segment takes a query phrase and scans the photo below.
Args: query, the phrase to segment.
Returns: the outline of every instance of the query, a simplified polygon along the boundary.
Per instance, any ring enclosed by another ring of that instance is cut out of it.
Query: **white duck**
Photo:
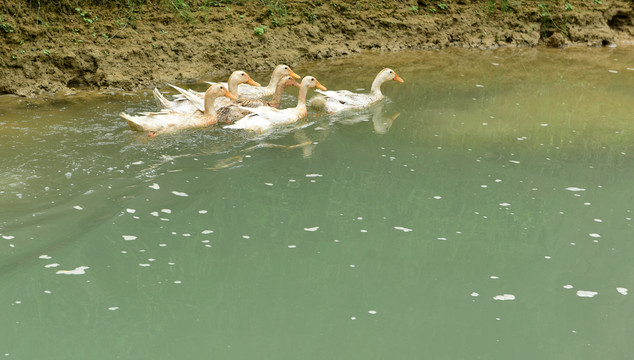
[[[378,73],[372,84],[371,89],[369,94],[360,94],[351,92],[346,90],[332,91],[325,91],[315,90],[323,95],[311,99],[310,105],[314,107],[319,107],[324,108],[326,112],[330,114],[345,110],[362,108],[370,105],[382,99],[383,95],[380,88],[383,83],[390,80],[394,80],[403,83],[403,79],[398,76],[392,69],[386,68]]]
[[[173,85],[168,84],[185,96],[178,98],[174,101],[169,101],[155,88],[153,92],[154,96],[163,108],[173,110],[182,113],[191,114],[197,111],[204,111],[204,102],[205,92],[188,91]],[[234,71],[229,78],[228,83],[219,83],[226,87],[231,94],[237,95],[238,87],[242,84],[250,84],[257,88],[260,84],[256,82],[244,71]],[[217,108],[228,105],[230,100],[228,99],[220,99],[213,105]],[[188,96],[186,92],[190,93],[195,96]],[[208,83],[214,85],[215,83]]]
[[[165,109],[159,112],[143,113],[139,116],[130,115],[125,113],[119,115],[126,119],[132,130],[139,131],[147,131],[152,136],[162,133],[173,132],[184,129],[210,126],[217,123],[217,115],[214,107],[214,103],[218,98],[225,97],[232,99],[237,98],[231,93],[222,84],[217,84],[209,87],[205,93],[204,106],[204,111],[197,111],[191,114],[180,113],[173,110]]]
[[[294,123],[307,115],[306,99],[308,90],[310,88],[326,89],[317,79],[311,76],[305,76],[301,82],[300,87],[297,106],[293,108],[289,108],[281,110],[269,107],[262,107],[252,108],[240,107],[253,113],[239,120],[234,124],[225,127],[225,128],[261,131],[267,130],[272,127],[278,125]]]

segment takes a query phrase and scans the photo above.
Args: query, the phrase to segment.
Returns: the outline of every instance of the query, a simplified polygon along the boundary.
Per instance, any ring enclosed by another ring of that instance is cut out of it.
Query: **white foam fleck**
[[[198,213],[203,214],[205,214],[209,212],[206,210],[199,210]]]
[[[78,210],[83,210],[83,207],[79,205],[76,205],[72,207],[75,209]]]
[[[246,239],[250,239],[250,236],[248,235],[242,235],[242,238]]]
[[[142,161],[135,161],[137,162],[133,162],[130,164],[135,165],[141,165],[145,163]]]
[[[438,237],[437,240],[447,241],[446,240],[448,239],[444,237]]]
[[[210,234],[215,232],[212,230],[204,230],[200,233],[205,234]]]
[[[612,73],[616,73],[615,74],[619,72],[616,70],[608,70],[608,72]]]
[[[2,235],[3,238],[7,240],[10,240],[15,238],[15,236],[9,235]]]
[[[369,310],[368,313],[372,315],[378,314],[377,313],[377,311],[375,310]]]
[[[108,310],[113,311],[117,310],[120,308],[116,306],[112,307],[108,307]]]
[[[356,320],[356,317],[355,316],[351,316],[350,319],[352,320]]]
[[[509,160],[509,162],[517,164],[521,163],[519,162],[521,161],[514,160]]]
[[[500,179],[495,179],[494,181],[497,183],[502,182],[502,180]]]
[[[308,231],[313,232],[319,229],[319,226],[315,226],[315,227],[304,228],[305,231]]]
[[[598,219],[594,219],[594,221],[599,223],[603,222],[603,220],[596,218]]]
[[[90,268],[87,266],[80,266],[72,270],[59,270],[55,273],[57,274],[74,275],[82,275],[86,273],[85,270]]]
[[[41,255],[40,254],[39,259],[51,259],[52,257],[48,255],[47,255],[43,254],[45,255]]]
[[[616,288],[617,292],[618,292],[623,295],[628,295],[628,289],[623,287],[618,287]]]
[[[190,196],[188,194],[184,192],[172,191],[172,195],[173,194],[177,196],[186,197]]]
[[[182,281],[178,280],[176,280],[175,279],[174,284],[182,284]]]
[[[142,267],[148,267],[152,265],[146,263],[142,263],[138,265]]]
[[[137,236],[131,235],[122,235],[123,239],[127,241],[136,240],[137,238]]]
[[[586,191],[586,189],[577,187],[569,187],[565,188],[565,190],[571,191],[575,192]]]
[[[128,213],[134,214],[136,211],[135,209],[127,208],[126,211]]]
[[[479,295],[480,294],[476,292],[472,292],[470,295],[473,297],[478,297]]]
[[[573,287],[573,285],[567,284],[568,285],[564,285],[563,288],[568,289],[572,289]]]
[[[499,205],[503,207],[507,207],[511,205],[510,203],[500,203]]]
[[[540,125],[540,126],[545,127],[549,126],[548,125],[547,123],[543,123],[541,124]]]
[[[265,185],[270,186],[274,186],[274,184],[272,183],[264,183]]]
[[[395,226],[394,229],[399,230],[405,232],[409,232],[413,231],[412,229],[400,226]]]
[[[44,290],[44,293],[46,294],[50,294],[53,292],[50,290]]]
[[[165,213],[170,214],[172,213],[171,209],[161,209],[161,212]]]
[[[491,275],[490,278],[490,279],[494,279],[495,280],[499,279],[499,277],[495,275]]]
[[[308,178],[321,177],[324,175],[320,174],[314,173],[312,174],[306,174],[307,179]]]
[[[295,247],[296,249],[296,245],[288,245],[288,248],[294,249]]]
[[[551,256],[544,256],[544,258],[549,260],[550,258],[551,260]]]
[[[183,233],[182,236],[185,237],[189,237],[192,235],[188,233]]]
[[[150,213],[152,216],[159,216],[159,213],[156,211],[154,211]]]
[[[479,88],[483,88],[485,86],[481,84],[476,84],[475,87]]]
[[[52,264],[48,264],[43,267],[47,268],[52,268],[60,266],[60,264],[58,263],[50,263]]]
[[[597,295],[599,293],[595,291],[578,290],[576,293],[577,296],[582,297],[587,297],[591,298]]]
[[[589,236],[595,238],[600,238],[600,235],[596,233],[590,233]]]
[[[433,196],[434,199],[442,199],[442,196],[441,196],[435,195],[437,196]]]
[[[515,296],[512,294],[505,294],[501,295],[498,295],[492,298],[495,300],[505,301],[510,300],[515,300]]]
[[[155,183],[152,183],[154,184],[147,187],[157,190],[161,189],[160,188],[159,184]]]

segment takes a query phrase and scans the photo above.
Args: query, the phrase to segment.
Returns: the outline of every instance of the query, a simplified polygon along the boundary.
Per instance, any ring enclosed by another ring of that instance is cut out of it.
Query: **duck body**
[[[322,95],[311,99],[311,106],[322,108],[328,113],[335,113],[346,110],[364,108],[382,99],[383,95],[381,91],[381,86],[385,81],[394,80],[403,83],[403,79],[398,76],[393,70],[386,68],[378,73],[373,82],[371,88],[370,93],[366,94],[355,93],[347,90],[327,91],[315,90]]]
[[[255,131],[264,131],[276,126],[293,123],[307,115],[306,99],[307,93],[309,88],[315,88],[326,90],[326,88],[317,81],[317,79],[311,76],[307,76],[302,80],[298,97],[298,103],[296,107],[282,110],[270,107],[258,107],[254,108],[240,107],[241,109],[246,110],[252,113],[239,120],[234,124],[225,127],[225,128],[250,130]]]
[[[221,97],[236,98],[223,86],[218,84],[209,87],[205,94],[204,107],[203,111],[198,110],[191,114],[180,113],[173,110],[167,109],[157,112],[147,112],[140,115],[131,115],[124,113],[119,114],[125,119],[132,130],[149,132],[152,134],[167,133],[190,128],[208,127],[217,123],[217,115],[214,106],[214,102]]]

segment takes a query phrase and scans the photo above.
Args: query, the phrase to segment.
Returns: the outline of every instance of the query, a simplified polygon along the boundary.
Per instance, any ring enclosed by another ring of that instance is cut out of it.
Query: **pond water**
[[[459,50],[362,55],[346,59],[303,64],[294,69],[299,75],[315,75],[328,89],[368,89],[377,71],[388,65],[406,81],[384,84],[385,101],[367,110],[330,116],[311,110],[304,122],[262,137],[214,128],[150,138],[130,131],[118,112],[135,113],[157,109],[150,91],[74,95],[33,99],[0,97],[0,359],[406,359],[565,359],[628,358],[634,349],[631,339],[634,325],[634,277],[631,260],[634,249],[634,52],[632,48],[565,49]],[[297,93],[293,88],[283,101],[290,107]],[[203,81],[182,85],[204,90]],[[268,74],[250,74],[265,84]]]

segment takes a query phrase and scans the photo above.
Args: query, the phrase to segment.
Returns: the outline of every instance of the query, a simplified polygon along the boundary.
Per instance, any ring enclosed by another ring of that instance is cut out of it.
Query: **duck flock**
[[[197,92],[170,85],[180,93],[171,101],[167,99],[155,88],[153,94],[163,109],[158,112],[147,112],[140,115],[119,114],[126,119],[132,130],[146,132],[151,136],[163,133],[173,132],[184,129],[205,127],[223,123],[225,128],[262,132],[281,125],[294,123],[308,114],[306,101],[308,90],[313,87],[322,95],[311,99],[310,105],[324,110],[330,114],[350,109],[359,109],[370,105],[382,99],[381,86],[386,81],[394,80],[400,82],[404,81],[392,69],[386,68],[380,71],[372,83],[370,93],[364,94],[354,93],[346,90],[328,91],[314,76],[305,76],[299,84],[295,79],[301,78],[288,65],[279,65],[274,69],[268,86],[262,87],[243,71],[234,71],[226,83],[209,83],[210,87],[204,92]],[[300,88],[296,107],[279,109],[284,89],[289,86],[296,86]]]

